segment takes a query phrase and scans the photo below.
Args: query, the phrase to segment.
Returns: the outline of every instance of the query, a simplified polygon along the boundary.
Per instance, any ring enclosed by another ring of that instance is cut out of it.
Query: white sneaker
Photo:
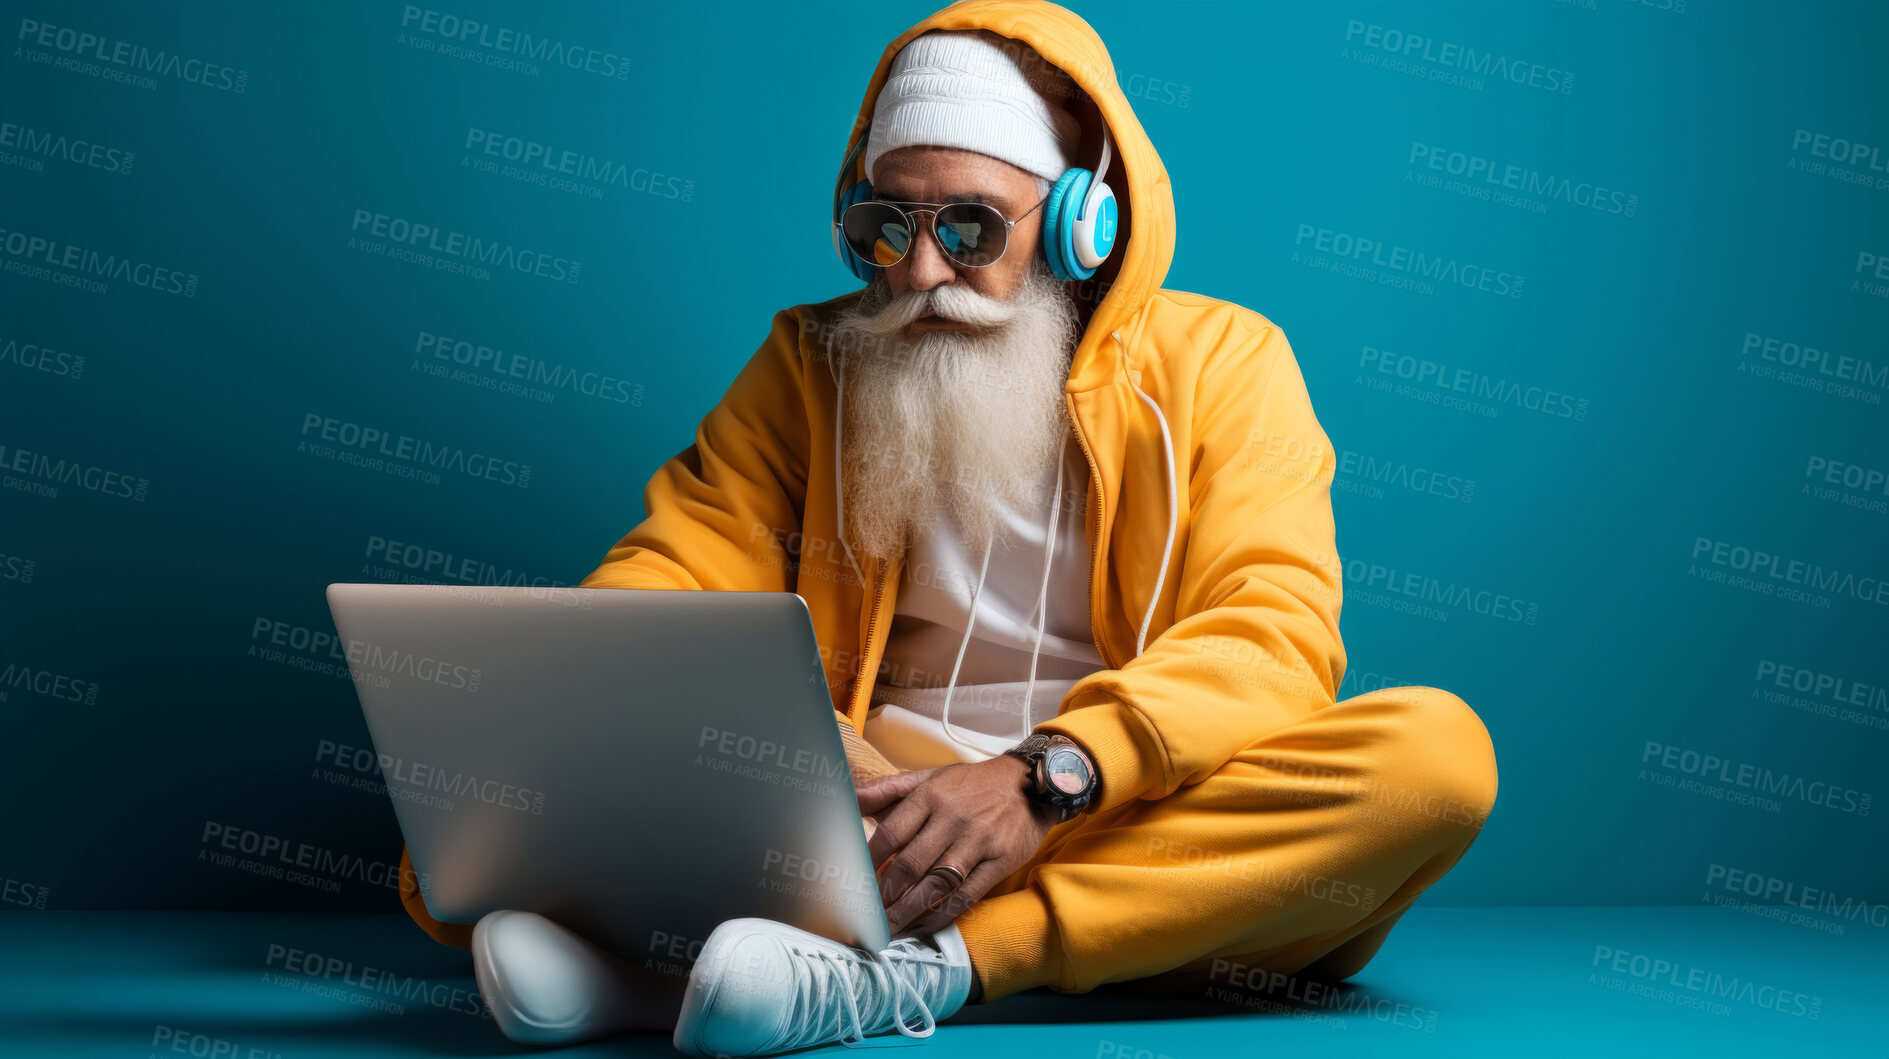
[[[968,995],[973,969],[955,924],[935,934],[936,948],[910,937],[897,938],[887,950],[874,954],[777,922],[754,917],[725,921],[710,934],[692,971],[672,1040],[677,1051],[696,1056],[761,1056],[838,1042],[850,1046],[869,1036],[894,1031],[918,1039],[931,1035],[937,1022],[958,1012]],[[917,1015],[920,1029],[906,1025],[911,1015]]]
[[[638,1003],[631,993],[622,962],[567,929],[536,913],[502,910],[483,916],[474,927],[471,947],[479,990],[499,1029],[513,1042],[538,1045],[572,1044],[612,1035],[636,1026]]]

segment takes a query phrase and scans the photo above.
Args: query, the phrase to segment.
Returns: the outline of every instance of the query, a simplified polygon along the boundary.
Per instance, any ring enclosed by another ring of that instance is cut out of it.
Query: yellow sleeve
[[[1096,809],[1107,810],[1135,798],[1157,799],[1210,776],[1247,744],[1333,703],[1346,663],[1338,625],[1343,586],[1329,491],[1338,460],[1315,415],[1298,365],[1282,332],[1266,321],[1260,331],[1203,368],[1193,423],[1191,451],[1175,453],[1182,467],[1192,467],[1192,480],[1179,506],[1186,533],[1174,622],[1149,641],[1143,654],[1118,669],[1093,673],[1071,689],[1064,712],[1035,728],[1069,735],[1091,752],[1101,780]]]
[[[766,340],[699,424],[694,444],[660,466],[643,493],[647,517],[607,552],[600,566],[581,582],[581,587],[774,591],[792,591],[792,559],[785,546],[801,528],[810,441],[799,350],[799,309],[777,312]]]

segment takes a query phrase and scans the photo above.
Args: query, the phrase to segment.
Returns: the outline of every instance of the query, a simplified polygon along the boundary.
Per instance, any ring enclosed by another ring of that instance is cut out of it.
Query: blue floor
[[[1235,982],[1230,998],[1187,1000],[1033,992],[969,1010],[925,1042],[874,1039],[879,1047],[916,1047],[909,1057],[1070,1057],[1074,1059],[1203,1059],[1224,1056],[1476,1055],[1587,1056],[1889,1056],[1889,927],[1799,913],[1798,923],[1731,908],[1428,909],[1420,905],[1406,915],[1374,962],[1348,984],[1320,994],[1268,994]],[[0,915],[0,1056],[214,1056],[232,1059],[518,1055],[478,1011],[468,955],[434,944],[401,916],[23,912]],[[642,1035],[555,1053],[569,1057],[672,1055],[666,1036]]]

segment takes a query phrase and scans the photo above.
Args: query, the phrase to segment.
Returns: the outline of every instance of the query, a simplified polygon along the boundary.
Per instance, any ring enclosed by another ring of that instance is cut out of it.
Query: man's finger
[[[964,884],[951,893],[936,907],[921,914],[904,932],[915,935],[932,934],[948,925],[980,899],[1008,874],[1002,862],[995,860],[987,860],[981,862],[971,871]],[[894,927],[894,933],[899,932],[900,928]]]
[[[936,874],[926,874],[886,911],[887,921],[894,935],[903,930],[907,921],[923,913],[925,909],[942,899],[948,899],[955,881]]]
[[[931,812],[925,798],[907,798],[879,817],[878,825],[868,842],[869,857],[876,870],[908,844],[919,831]]]
[[[942,900],[946,902],[983,860],[983,842],[979,836],[967,833],[960,836],[920,870],[921,876],[904,897],[887,907],[887,919],[895,933],[912,921],[923,919],[932,906]],[[935,872],[941,864],[958,868],[963,878]]]
[[[934,815],[928,820],[924,829],[889,864],[879,883],[888,921],[895,931],[948,893],[956,880],[929,873],[939,862],[958,864],[943,855],[950,850],[968,863],[975,861],[977,854],[966,850],[971,845],[956,833],[963,823]]]
[[[877,813],[893,802],[904,797],[930,777],[937,770],[928,769],[900,773],[896,775],[869,780],[856,786],[856,793],[862,814]]]

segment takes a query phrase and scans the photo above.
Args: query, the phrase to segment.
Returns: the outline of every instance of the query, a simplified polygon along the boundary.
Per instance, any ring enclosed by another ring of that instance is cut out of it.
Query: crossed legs
[[[1253,742],[1209,778],[1154,801],[1139,801],[1058,826],[1035,858],[957,918],[986,1003],[1036,985],[1073,993],[1132,979],[1149,988],[1199,991],[1232,966],[1279,975],[1349,976],[1369,962],[1402,912],[1452,867],[1475,839],[1496,795],[1497,773],[1489,737],[1479,718],[1458,697],[1438,689],[1400,686],[1355,696]]]
[[[1438,689],[1401,686],[1353,697],[1253,742],[1209,778],[1154,801],[1138,801],[1058,826],[1035,857],[955,920],[973,964],[975,1001],[986,1003],[1038,985],[1069,993],[1132,980],[1138,988],[1199,993],[1233,970],[1249,981],[1256,972],[1337,979],[1354,974],[1370,960],[1404,911],[1455,864],[1473,842],[1494,801],[1498,776],[1489,737],[1479,718],[1458,697]],[[641,1001],[623,1028],[663,1029],[673,1017],[684,979],[618,964],[609,974]],[[438,941],[470,948],[473,928],[437,922],[427,913],[403,853],[402,900],[412,917]]]

